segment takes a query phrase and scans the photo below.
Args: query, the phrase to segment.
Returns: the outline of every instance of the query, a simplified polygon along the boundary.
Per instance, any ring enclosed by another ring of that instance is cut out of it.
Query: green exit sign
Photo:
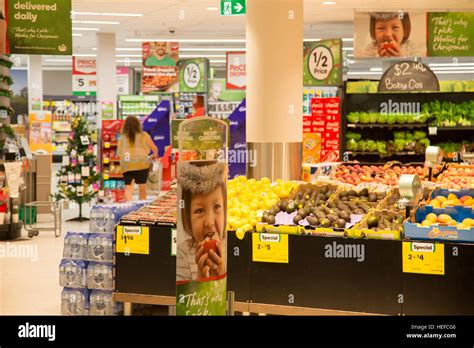
[[[246,1],[244,0],[221,0],[221,15],[226,16],[238,15],[242,15],[246,13]]]

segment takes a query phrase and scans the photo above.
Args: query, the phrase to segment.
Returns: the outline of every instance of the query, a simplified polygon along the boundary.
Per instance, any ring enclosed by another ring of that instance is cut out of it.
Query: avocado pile
[[[302,191],[298,191],[293,199],[283,199],[267,211],[264,212],[261,221],[270,224],[275,224],[275,215],[281,212],[285,212],[292,215],[296,210],[297,214],[292,221],[296,224],[303,219],[311,216],[316,217],[314,212],[322,210],[333,193],[335,193],[335,189],[328,185],[323,185],[315,188],[308,188]],[[314,226],[321,225],[318,220],[317,222],[313,218],[313,222],[316,222]],[[328,227],[332,225],[330,221]],[[312,224],[308,219],[308,223]],[[327,225],[327,221],[323,221]]]
[[[369,192],[369,191],[366,187],[358,192],[354,190],[343,191],[339,193],[339,199],[344,202],[348,201],[355,200],[365,201],[373,203],[379,202],[384,199],[386,194],[382,192],[377,193],[373,192]]]
[[[403,219],[404,219],[403,215],[390,214],[389,212],[381,212],[378,216],[374,215],[370,216],[367,221],[367,228],[375,231],[390,230],[394,230],[403,231]]]

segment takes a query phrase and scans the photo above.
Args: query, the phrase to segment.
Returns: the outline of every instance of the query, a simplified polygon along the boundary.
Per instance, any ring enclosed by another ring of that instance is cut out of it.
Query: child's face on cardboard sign
[[[191,225],[194,238],[197,242],[201,242],[209,235],[213,235],[213,239],[221,240],[224,229],[225,214],[222,187],[220,186],[207,195],[197,195],[192,198],[191,203]]]
[[[399,18],[395,18],[390,20],[377,20],[375,26],[375,33],[376,41],[380,44],[386,42],[395,41],[399,44],[403,41],[404,31],[402,22]]]

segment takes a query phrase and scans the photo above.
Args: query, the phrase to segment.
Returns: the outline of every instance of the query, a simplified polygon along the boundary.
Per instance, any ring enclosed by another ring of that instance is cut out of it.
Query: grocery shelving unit
[[[457,103],[461,103],[474,99],[474,92],[446,92],[424,93],[405,93],[401,92],[387,93],[347,93],[347,84],[354,81],[347,81],[343,87],[344,99],[341,126],[342,133],[341,144],[341,157],[347,161],[356,160],[374,163],[384,163],[390,160],[398,160],[404,162],[422,162],[424,159],[424,153],[416,153],[412,151],[401,151],[393,153],[391,156],[382,157],[376,152],[347,151],[346,146],[346,136],[348,131],[356,131],[362,135],[362,139],[385,140],[392,140],[392,130],[421,130],[425,131],[432,145],[448,141],[459,142],[462,140],[473,140],[473,134],[474,126],[436,127],[432,126],[433,118],[429,117],[426,123],[385,124],[367,123],[349,123],[347,119],[347,115],[352,112],[360,112],[379,111],[381,103],[385,102],[412,103],[420,103],[420,110],[424,103],[431,102],[436,100]]]
[[[92,142],[97,144],[97,135],[96,137],[97,125],[96,123],[98,110],[97,105],[96,98],[92,96],[51,96],[47,95],[43,97],[43,109],[52,112],[53,146],[53,162],[61,162],[63,156],[67,154],[65,150],[70,132],[72,131],[71,124],[73,117],[80,115],[86,117],[89,123],[89,129],[92,133]]]

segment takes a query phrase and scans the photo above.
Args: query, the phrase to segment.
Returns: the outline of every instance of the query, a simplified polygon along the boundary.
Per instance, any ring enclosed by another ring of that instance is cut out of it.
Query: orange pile
[[[465,196],[458,198],[455,194],[451,193],[447,196],[449,197],[442,196],[438,196],[431,200],[429,204],[428,205],[433,207],[436,208],[444,208],[450,206],[459,206],[472,207],[474,210],[474,201],[473,197],[469,196]]]

